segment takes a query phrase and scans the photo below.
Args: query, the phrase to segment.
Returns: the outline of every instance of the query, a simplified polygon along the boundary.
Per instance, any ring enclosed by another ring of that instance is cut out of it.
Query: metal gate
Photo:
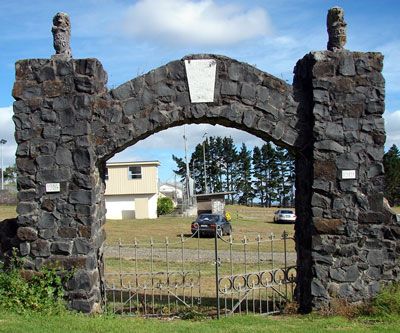
[[[117,314],[124,314],[142,316],[170,316],[190,312],[200,313],[215,317],[225,316],[240,313],[272,314],[281,312],[287,302],[293,301],[296,278],[294,239],[285,232],[278,237],[273,234],[263,236],[235,238],[231,236],[223,237],[216,231],[214,238],[204,238],[197,232],[192,235],[180,235],[177,240],[171,241],[167,238],[161,242],[151,239],[147,242],[135,240],[132,244],[119,244],[105,247],[105,277],[106,311]]]

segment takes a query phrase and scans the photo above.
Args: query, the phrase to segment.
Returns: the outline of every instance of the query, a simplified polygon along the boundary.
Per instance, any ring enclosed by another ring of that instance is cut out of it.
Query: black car
[[[200,235],[211,235],[209,236],[215,235],[216,228],[220,229],[219,235],[223,236],[224,235],[230,235],[232,232],[232,227],[230,222],[228,222],[224,216],[217,214],[201,214],[191,225],[191,231],[194,235],[198,230]]]

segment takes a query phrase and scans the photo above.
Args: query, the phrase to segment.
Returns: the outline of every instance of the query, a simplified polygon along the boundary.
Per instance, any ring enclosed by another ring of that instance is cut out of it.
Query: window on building
[[[141,179],[142,177],[141,171],[141,167],[139,166],[133,166],[128,168],[128,179]]]
[[[104,178],[106,182],[109,178],[108,172],[108,168],[106,168],[105,171]]]

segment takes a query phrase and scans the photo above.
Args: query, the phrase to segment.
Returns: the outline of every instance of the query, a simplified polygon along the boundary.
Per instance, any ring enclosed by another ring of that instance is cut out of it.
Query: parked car
[[[273,219],[274,223],[295,223],[296,219],[296,216],[293,210],[287,209],[279,209],[274,213],[274,217]]]
[[[198,230],[200,235],[211,235],[209,236],[215,235],[215,231],[218,226],[221,229],[220,234],[221,236],[226,235],[230,235],[232,232],[232,227],[230,222],[228,222],[224,216],[217,214],[201,214],[197,217],[196,221],[192,222],[191,227],[191,231],[194,235]]]

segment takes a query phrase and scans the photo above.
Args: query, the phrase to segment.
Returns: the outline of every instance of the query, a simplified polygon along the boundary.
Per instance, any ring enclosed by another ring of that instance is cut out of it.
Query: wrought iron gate
[[[167,238],[161,242],[156,242],[152,239],[148,242],[140,242],[135,239],[132,244],[119,244],[105,248],[105,274],[106,312],[143,316],[169,316],[190,311],[194,311],[217,317],[221,315],[231,315],[237,313],[247,313],[270,314],[281,312],[286,303],[293,300],[296,281],[296,269],[293,237],[284,232],[279,238],[272,234],[263,237],[259,235],[252,239],[245,236],[239,240],[231,236],[223,238],[218,232],[212,239],[202,238],[197,232],[189,236],[180,235],[177,240],[172,242]]]

